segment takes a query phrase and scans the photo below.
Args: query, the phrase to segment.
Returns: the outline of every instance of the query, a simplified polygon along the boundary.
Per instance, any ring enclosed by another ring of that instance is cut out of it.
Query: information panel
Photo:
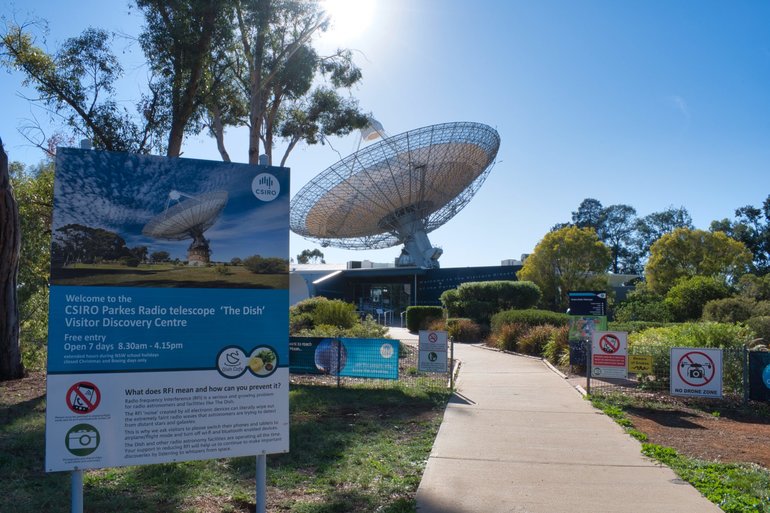
[[[399,379],[399,341],[389,339],[300,337],[290,337],[290,369],[292,373],[321,374],[358,378],[379,379]]]
[[[46,470],[56,471],[288,452],[288,269],[289,169],[67,149],[59,149],[56,162],[49,323],[46,430]]]
[[[419,333],[419,361],[418,370],[422,372],[427,372],[446,373],[448,370],[448,358],[447,354],[448,342],[448,332],[444,331],[426,330],[421,330]]]

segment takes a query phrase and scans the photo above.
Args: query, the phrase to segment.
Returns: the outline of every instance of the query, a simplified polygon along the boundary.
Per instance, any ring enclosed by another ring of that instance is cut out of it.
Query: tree
[[[25,367],[35,367],[44,365],[44,350],[47,339],[48,307],[48,281],[50,266],[51,236],[51,220],[53,205],[54,162],[49,159],[37,166],[26,168],[18,163],[11,163],[11,180],[19,207],[19,224],[21,236],[17,298],[19,313],[20,343]]]
[[[744,244],[753,253],[752,271],[760,276],[770,273],[770,195],[768,195],[760,209],[749,205],[735,210],[736,219],[732,222],[727,219],[711,222],[711,231],[721,231]]]
[[[20,236],[18,206],[11,185],[9,172],[8,157],[0,140],[0,302],[0,380],[18,379],[24,374],[19,343],[19,313],[16,293],[19,268]]]
[[[224,148],[224,131],[228,125],[246,125],[249,130],[248,163],[257,164],[261,145],[272,165],[275,137],[284,137],[289,145],[280,161],[283,166],[289,154],[300,140],[312,145],[323,140],[320,136],[345,135],[366,125],[368,117],[359,111],[355,100],[343,98],[335,91],[340,88],[350,88],[362,78],[361,70],[353,63],[351,50],[337,50],[333,55],[320,57],[310,45],[311,39],[328,28],[328,19],[317,0],[259,0],[251,1],[233,0],[233,10],[236,30],[230,46],[224,53],[228,58],[227,76],[232,78],[237,86],[222,84],[221,90],[227,94],[212,94],[209,98],[210,129],[217,139],[221,153]],[[320,78],[327,78],[332,87],[311,87]]]
[[[153,263],[165,263],[170,261],[170,254],[165,251],[155,251],[150,254],[150,261]]]
[[[697,275],[680,279],[666,294],[664,302],[668,309],[672,314],[676,322],[683,322],[701,319],[704,307],[709,301],[723,299],[730,296],[730,289],[721,278],[710,276],[701,276]]]
[[[198,133],[202,128],[208,93],[216,89],[225,65],[216,58],[221,57],[221,49],[228,44],[232,37],[229,2],[206,0],[136,0],[137,7],[142,11],[146,23],[139,40],[154,75],[149,86],[152,91],[159,122],[154,127],[159,136],[167,134],[167,156],[180,156],[185,133]]]
[[[664,295],[679,279],[693,276],[720,277],[728,284],[747,272],[753,256],[744,244],[729,237],[721,232],[711,232],[678,228],[672,232],[664,235],[652,245],[649,259],[645,268],[646,279],[651,290]]]
[[[597,289],[604,290],[607,285],[606,271],[612,259],[611,251],[601,242],[593,229],[570,226],[549,233],[539,242],[534,251],[524,262],[522,269],[517,274],[518,279],[535,283],[542,291],[542,301],[545,307],[560,311],[566,310],[568,303],[568,291]]]
[[[616,273],[628,273],[637,272],[637,259],[633,253],[632,246],[633,236],[636,225],[636,209],[627,205],[619,204],[609,206],[602,211],[598,233],[599,238],[610,248],[612,256],[611,272]]]
[[[670,205],[666,210],[650,214],[638,220],[636,224],[636,233],[634,241],[635,251],[638,257],[639,266],[645,263],[648,258],[652,244],[665,234],[673,231],[678,228],[694,229],[691,217],[687,209],[683,207],[675,208]]]
[[[311,262],[316,263],[325,263],[324,254],[317,248],[312,250],[306,249],[301,252],[297,257],[297,263],[302,264],[307,264]]]
[[[152,139],[157,118],[156,98],[143,98],[137,107],[142,116],[132,116],[125,108],[121,108],[115,96],[115,83],[124,73],[119,61],[110,48],[111,37],[106,31],[90,28],[77,37],[67,39],[57,53],[50,55],[37,45],[34,37],[28,30],[32,27],[9,24],[0,40],[0,63],[8,68],[22,71],[26,77],[23,84],[33,86],[41,97],[35,101],[42,104],[53,117],[71,129],[78,137],[90,140],[96,148],[147,154],[151,148],[159,146],[159,142]],[[48,151],[45,136],[35,141],[33,137],[27,137],[44,151]],[[144,119],[142,124],[136,119]]]
[[[572,212],[572,223],[555,225],[554,230],[570,226],[581,228],[589,228],[595,230],[600,240],[610,248],[612,256],[611,269],[612,273],[636,273],[640,271],[638,255],[633,251],[633,243],[636,226],[636,210],[631,206],[622,204],[612,205],[605,208],[600,201],[592,198],[586,198],[580,204],[577,211]]]

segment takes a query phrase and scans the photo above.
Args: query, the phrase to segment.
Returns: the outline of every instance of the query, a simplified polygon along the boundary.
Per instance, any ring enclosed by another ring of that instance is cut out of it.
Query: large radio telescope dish
[[[227,203],[228,195],[227,191],[216,191],[193,196],[172,190],[169,194],[165,210],[149,221],[142,230],[143,235],[157,239],[176,240],[194,239],[188,249],[188,265],[202,265],[210,262],[210,252],[209,241],[205,239],[204,232],[212,226]],[[172,200],[177,203],[171,205]]]
[[[437,267],[442,250],[431,246],[427,234],[447,222],[467,204],[485,180],[492,167],[500,142],[499,134],[487,125],[468,122],[457,122],[423,127],[381,140],[354,153],[323,171],[297,193],[291,204],[291,229],[297,234],[317,241],[323,246],[333,246],[348,249],[378,249],[405,244],[397,265],[413,265],[430,268]]]

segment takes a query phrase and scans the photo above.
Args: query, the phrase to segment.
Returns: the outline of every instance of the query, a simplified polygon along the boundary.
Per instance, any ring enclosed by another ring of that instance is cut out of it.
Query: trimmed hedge
[[[534,283],[526,281],[491,281],[487,282],[469,282],[461,284],[458,288],[445,291],[440,298],[450,317],[466,317],[480,324],[488,324],[495,313],[510,309],[525,309],[533,307],[541,298],[541,291]]]
[[[491,320],[491,327],[493,332],[499,331],[503,325],[510,324],[520,324],[530,326],[550,325],[555,326],[565,326],[569,324],[570,317],[568,314],[536,309],[529,309],[527,310],[508,310],[500,312],[494,315]]]
[[[411,332],[416,332],[422,329],[426,329],[432,321],[443,319],[443,311],[442,307],[436,306],[409,306],[406,311],[406,319],[407,329]]]

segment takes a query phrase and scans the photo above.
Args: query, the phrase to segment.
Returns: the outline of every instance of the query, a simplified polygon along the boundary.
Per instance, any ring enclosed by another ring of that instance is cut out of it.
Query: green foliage
[[[730,296],[730,289],[721,278],[702,276],[693,276],[681,279],[677,284],[670,288],[665,297],[664,302],[676,321],[680,322],[700,319],[705,305],[712,300],[725,298]]]
[[[732,222],[727,219],[712,222],[710,231],[722,231],[734,239],[743,243],[753,255],[752,271],[760,275],[770,276],[770,238],[770,194],[759,208],[750,205],[735,209],[736,220]]]
[[[636,285],[636,289],[628,294],[627,298],[616,307],[614,313],[614,320],[621,322],[644,321],[657,322],[669,322],[673,320],[673,317],[662,297],[652,291],[643,283]]]
[[[702,461],[683,456],[673,449],[653,444],[643,443],[642,453],[668,466],[682,479],[692,484],[697,490],[727,513],[770,513],[770,472],[756,465],[746,464],[730,464]]]
[[[731,323],[747,321],[751,316],[757,301],[743,297],[734,297],[712,300],[707,302],[704,307],[703,312],[703,320],[710,321]]]
[[[314,324],[317,325],[330,325],[345,329],[351,328],[360,321],[359,320],[354,304],[345,302],[340,300],[331,300],[318,303],[312,315]]]
[[[497,333],[505,324],[522,324],[526,326],[551,325],[556,326],[566,326],[569,324],[570,316],[566,314],[553,312],[545,310],[530,309],[528,310],[507,310],[494,315],[491,321],[491,328],[493,333]]]
[[[288,260],[276,257],[262,257],[258,255],[254,255],[243,259],[242,264],[247,269],[256,274],[285,274],[289,272],[289,264]]]
[[[751,318],[746,321],[746,325],[751,329],[757,338],[761,338],[766,344],[770,342],[770,316],[759,316]]]
[[[448,318],[446,321],[446,327],[448,334],[454,341],[461,342],[478,342],[481,340],[483,332],[481,326],[470,319],[464,318]]]
[[[422,329],[426,329],[430,325],[431,321],[443,318],[443,308],[436,306],[409,306],[406,311],[406,322],[408,330],[412,332],[416,332]]]
[[[507,323],[501,325],[498,329],[494,331],[491,340],[494,346],[501,350],[510,351],[516,351],[518,341],[523,334],[529,329],[529,326],[523,323]]]
[[[622,331],[630,333],[640,332],[650,328],[658,328],[672,325],[673,323],[644,321],[629,321],[625,322],[608,322],[608,331]]]
[[[760,301],[765,300],[770,300],[770,273],[763,276],[759,276],[752,274],[746,274],[740,277],[736,285],[736,288],[740,296]]]
[[[653,356],[653,375],[645,376],[641,380],[653,379],[657,386],[667,386],[670,374],[670,349],[676,347],[705,348],[715,348],[739,350],[750,345],[755,335],[751,329],[743,325],[709,322],[694,322],[690,323],[674,324],[666,327],[651,328],[641,332],[630,333],[628,340],[630,354]],[[743,371],[741,357],[725,352],[723,362],[723,383],[726,391],[734,392],[742,390]]]
[[[664,235],[652,245],[649,259],[645,268],[645,276],[651,291],[663,295],[681,279],[695,276],[720,277],[724,281],[737,281],[738,277],[745,274],[752,259],[752,255],[743,244],[720,232],[713,233],[704,231],[681,228]]]
[[[440,299],[441,303],[446,310],[448,317],[459,317],[463,315],[462,304],[458,289],[450,289],[445,291],[441,294]]]
[[[372,316],[368,316],[364,320],[357,322],[352,326],[345,328],[339,326],[327,324],[316,324],[308,328],[304,328],[292,333],[293,336],[310,337],[328,337],[361,338],[388,338],[388,328],[377,323]]]
[[[533,307],[541,298],[540,290],[534,283],[522,281],[491,281],[489,282],[469,282],[461,284],[458,288],[443,292],[441,298],[442,304],[447,310],[449,315],[467,317],[481,324],[488,324],[491,317],[497,312],[508,309],[521,309]]]
[[[569,354],[569,326],[562,326],[560,327],[553,327],[551,335],[543,350],[542,355],[545,359],[555,365],[561,365],[566,358],[568,362]]]
[[[48,319],[48,282],[50,262],[51,235],[50,228],[53,200],[53,188],[54,170],[52,161],[48,161],[34,168],[25,168],[20,164],[11,164],[9,169],[11,182],[18,205],[21,236],[17,298],[20,322],[20,344],[23,364],[27,370],[40,370],[45,367],[46,359]]]
[[[519,280],[534,282],[542,292],[541,305],[555,311],[565,311],[568,305],[568,292],[575,290],[605,290],[607,285],[606,272],[612,260],[611,251],[600,241],[594,229],[569,226],[549,233],[539,242],[534,251],[525,261],[517,276]]]
[[[297,255],[297,263],[302,264],[307,264],[311,262],[316,263],[325,263],[324,258],[324,254],[317,248],[312,250],[306,249]]]
[[[530,326],[522,335],[517,342],[516,347],[517,352],[533,356],[542,356],[547,345],[554,336],[555,332],[558,328],[548,325]]]
[[[753,337],[751,330],[744,326],[734,324],[711,322],[689,322],[657,328],[652,328],[639,332],[629,334],[629,345],[634,347],[645,346],[652,346],[663,347],[667,349],[674,347],[734,348],[740,348],[748,345]]]

